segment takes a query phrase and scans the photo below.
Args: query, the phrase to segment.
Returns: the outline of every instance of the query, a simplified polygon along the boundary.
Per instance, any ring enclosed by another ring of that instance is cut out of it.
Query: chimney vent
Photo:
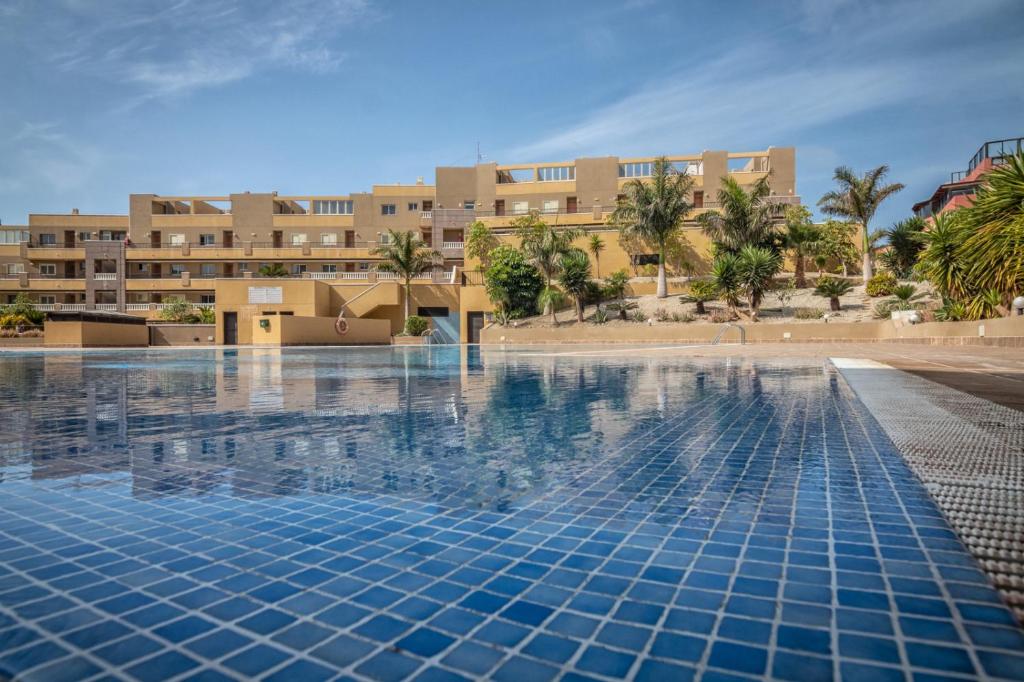
[[[72,211],[72,215],[79,215],[79,209],[77,208],[73,208]]]

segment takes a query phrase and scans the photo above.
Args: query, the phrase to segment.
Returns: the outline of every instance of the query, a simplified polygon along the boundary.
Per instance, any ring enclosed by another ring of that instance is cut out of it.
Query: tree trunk
[[[705,308],[704,301],[698,300],[696,303],[696,313],[699,315],[703,315],[707,313]]]
[[[863,256],[862,268],[863,276],[863,281],[866,285],[872,276],[872,264],[870,254],[866,251]]]
[[[830,297],[830,307],[832,311],[841,311],[841,306],[840,301],[838,297]]]
[[[545,315],[550,314],[554,317],[553,307],[551,303],[550,299],[547,299],[542,313]],[[547,278],[547,290],[551,290],[551,279],[549,275]]]
[[[806,283],[804,257],[798,250],[797,252],[795,260],[794,274],[796,286],[798,288],[806,288],[807,284]]]
[[[581,299],[577,298],[575,301],[576,305],[577,315],[577,323],[584,323],[584,309],[583,304]]]
[[[657,291],[656,298],[667,298],[667,283],[664,252],[664,247],[662,247],[659,253],[658,276]]]
[[[406,278],[405,282],[404,293],[404,318],[406,322],[409,318],[410,294],[410,278]],[[404,329],[404,322],[403,327]]]
[[[599,255],[595,253],[595,258],[596,278],[600,280],[600,266]]]

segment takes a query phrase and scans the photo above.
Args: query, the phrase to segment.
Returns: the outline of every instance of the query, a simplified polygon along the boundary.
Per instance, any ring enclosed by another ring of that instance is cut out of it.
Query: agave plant
[[[853,287],[852,283],[846,279],[826,276],[819,279],[816,285],[815,291],[815,295],[829,299],[831,311],[841,311],[841,305],[840,297],[850,292]]]
[[[714,300],[718,296],[719,288],[715,281],[704,279],[693,280],[689,284],[689,293],[685,295],[681,296],[681,300],[687,302],[694,302],[696,305],[696,313],[700,315],[706,314],[705,302]]]
[[[718,255],[712,265],[711,278],[717,287],[728,307],[730,314],[734,314],[739,304],[739,295],[742,287],[738,271],[738,256],[724,251]]]
[[[935,319],[938,321],[959,321],[969,319],[969,315],[967,307],[964,303],[956,301],[946,301],[942,307],[938,308],[935,312]]]
[[[739,282],[749,301],[751,321],[757,321],[760,306],[766,292],[770,291],[775,275],[780,271],[782,264],[781,254],[766,247],[746,246],[739,253],[736,268]]]
[[[969,229],[964,219],[966,215],[964,211],[955,211],[934,216],[930,228],[919,235],[925,246],[918,256],[917,270],[919,274],[932,283],[944,299],[961,300],[966,296],[970,286],[967,275],[967,265],[959,255],[960,246],[965,242]]]
[[[1004,314],[1004,303],[1003,296],[999,290],[995,289],[987,289],[974,296],[967,305],[968,314],[971,319],[986,319],[1000,317]]]

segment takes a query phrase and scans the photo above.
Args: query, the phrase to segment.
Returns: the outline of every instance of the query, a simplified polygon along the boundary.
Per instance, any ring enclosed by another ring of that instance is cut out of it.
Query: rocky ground
[[[833,321],[856,322],[876,320],[874,307],[887,297],[872,298],[866,295],[864,285],[858,285],[848,294],[840,298],[841,311],[835,312],[829,310],[829,300],[815,295],[813,287],[788,290],[788,298],[783,301],[774,292],[767,295],[760,309],[759,324],[786,323],[820,323],[826,313]],[[727,314],[724,301],[705,302],[706,315],[696,315],[696,304],[685,300],[685,296],[674,294],[660,300],[654,294],[626,298],[627,304],[636,304],[627,311],[630,320],[619,320],[617,311],[609,310],[607,324],[618,325],[638,324],[633,318],[637,310],[642,311],[644,321],[653,318],[656,324],[685,324],[695,322],[722,322]],[[939,302],[927,283],[909,282],[916,286],[918,291],[927,294],[919,301],[935,308]],[[552,327],[551,315],[533,317],[517,321],[518,326]],[[558,325],[575,323],[575,312],[571,305],[557,311]],[[586,320],[592,323],[596,306],[588,306],[585,311]],[[614,306],[614,302],[605,302],[602,307]],[[749,321],[741,317],[740,322]]]

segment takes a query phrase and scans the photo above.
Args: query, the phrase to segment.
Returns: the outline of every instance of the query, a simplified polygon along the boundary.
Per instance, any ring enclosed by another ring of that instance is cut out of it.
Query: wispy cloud
[[[264,69],[285,68],[318,73],[336,69],[345,59],[346,53],[336,45],[344,28],[376,18],[366,0],[179,0],[170,4],[129,0],[66,0],[45,19],[26,15],[24,28],[40,58],[47,59],[58,69],[126,85],[135,90],[128,99],[128,106],[154,98],[178,96],[201,89],[217,87],[252,76]]]
[[[107,160],[104,154],[96,147],[83,141],[71,139],[53,121],[25,122],[18,131],[6,138],[0,138],[0,156],[6,159],[0,181],[6,195],[41,187],[60,192],[78,189],[87,184],[105,164]]]
[[[796,132],[904,103],[968,96],[966,92],[937,89],[935,75],[942,74],[943,83],[969,83],[980,93],[998,93],[1024,74],[1024,45],[1017,40],[964,47],[945,41],[927,45],[928,33],[905,36],[907,27],[933,32],[956,25],[966,11],[958,2],[944,15],[939,7],[923,13],[927,18],[912,23],[910,10],[924,11],[918,2],[899,8],[899,15],[885,6],[857,4],[855,8],[846,0],[808,2],[804,12],[789,29],[789,40],[755,39],[696,65],[691,63],[666,72],[604,106],[528,144],[507,150],[509,161],[628,150],[640,153],[656,153],[671,149],[735,145],[737,140],[782,141]],[[968,8],[975,16],[996,12],[1007,3],[1002,0],[981,0]],[[844,40],[811,34],[842,23]],[[893,41],[903,35],[897,58],[892,56]],[[798,51],[791,40],[795,33],[804,41]],[[928,49],[911,43],[916,40]]]

